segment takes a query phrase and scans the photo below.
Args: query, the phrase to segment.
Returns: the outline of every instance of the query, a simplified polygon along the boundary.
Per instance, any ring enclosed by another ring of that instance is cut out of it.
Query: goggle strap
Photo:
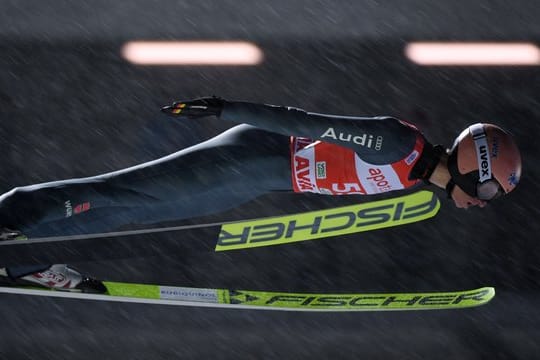
[[[491,163],[487,138],[484,128],[484,124],[475,124],[470,127],[470,133],[474,141],[476,152],[478,166],[479,178],[479,182],[482,183],[488,180],[492,179],[492,172]]]

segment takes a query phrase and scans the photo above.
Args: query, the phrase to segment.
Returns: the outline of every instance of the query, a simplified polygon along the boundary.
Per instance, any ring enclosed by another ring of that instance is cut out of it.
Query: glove
[[[219,116],[225,103],[223,99],[216,97],[205,97],[192,100],[182,101],[175,101],[172,105],[164,107],[160,110],[168,115],[191,118],[199,118],[209,116]]]

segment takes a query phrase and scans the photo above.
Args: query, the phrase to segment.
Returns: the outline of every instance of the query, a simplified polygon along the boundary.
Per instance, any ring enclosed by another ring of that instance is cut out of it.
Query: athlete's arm
[[[352,149],[368,162],[377,163],[391,163],[403,158],[410,153],[414,147],[418,132],[417,130],[392,117],[360,117],[340,116],[312,113],[296,108],[248,103],[244,102],[226,102],[220,116],[221,119],[250,124],[266,130],[276,132],[284,135],[301,136],[337,144]]]
[[[350,148],[366,161],[375,164],[389,164],[404,158],[412,152],[420,132],[411,126],[395,118],[389,117],[360,117],[340,116],[310,113],[300,109],[288,107],[258,104],[245,102],[226,101],[216,98],[203,98],[190,101],[178,102],[162,110],[175,116],[196,117],[215,115],[224,120],[253,125],[265,130],[291,136],[306,137],[336,144]]]

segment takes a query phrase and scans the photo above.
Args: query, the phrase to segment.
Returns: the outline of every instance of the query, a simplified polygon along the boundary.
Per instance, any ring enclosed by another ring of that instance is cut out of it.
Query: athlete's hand
[[[175,116],[191,118],[197,118],[215,115],[216,116],[220,115],[225,101],[223,99],[215,97],[206,97],[184,101],[175,101],[172,105],[163,107],[161,111],[172,116]]]

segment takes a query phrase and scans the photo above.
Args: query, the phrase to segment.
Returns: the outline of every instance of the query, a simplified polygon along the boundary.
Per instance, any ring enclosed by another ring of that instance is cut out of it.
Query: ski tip
[[[486,298],[488,298],[486,302],[490,301],[491,300],[495,297],[496,293],[495,288],[493,287],[485,287],[481,289],[484,289],[487,293]]]
[[[455,303],[459,307],[464,307],[462,308],[471,307],[475,307],[484,305],[490,302],[495,296],[495,287],[484,287],[473,290],[461,292],[461,294],[456,298]]]

